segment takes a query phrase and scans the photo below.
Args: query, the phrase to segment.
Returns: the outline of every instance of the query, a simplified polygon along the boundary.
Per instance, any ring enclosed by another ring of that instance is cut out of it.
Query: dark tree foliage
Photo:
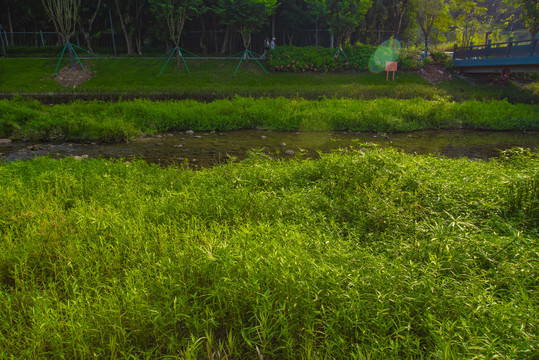
[[[368,44],[375,44],[392,36],[408,43],[422,33],[424,38],[437,36],[443,29],[437,23],[437,16],[429,16],[430,5],[440,3],[432,0],[198,0],[194,6],[198,11],[187,17],[179,36],[170,37],[169,28],[165,19],[158,11],[151,11],[151,0],[81,0],[72,41],[94,52],[112,49],[112,32],[116,34],[115,40],[120,52],[131,54],[165,52],[179,42],[190,51],[206,53],[232,53],[241,48],[252,46],[254,50],[262,50],[263,37],[276,35],[278,45],[313,45],[320,39],[320,44],[328,45],[328,30],[334,38],[336,46],[359,41]],[[463,33],[463,43],[486,33],[511,32],[524,29],[536,36],[539,29],[539,2],[535,0],[469,0],[460,3],[477,3],[476,7],[452,6],[449,16],[453,19],[447,25]],[[47,17],[40,0],[0,0],[0,23],[4,31],[4,38],[9,45],[42,46],[40,32],[56,32],[53,22]],[[46,45],[59,45],[63,43],[61,35],[47,34],[45,38]],[[458,0],[443,0],[442,4],[446,7]],[[109,9],[112,16],[112,31]]]
[[[249,49],[251,42],[251,37],[252,33],[260,28],[263,24],[267,22],[270,16],[276,12],[277,0],[219,0],[216,10],[220,17],[222,23],[239,32],[242,37],[245,49]]]
[[[352,33],[357,29],[364,18],[367,11],[372,6],[372,0],[312,0],[314,11],[320,18],[326,21],[332,34],[336,39],[338,45],[341,46],[345,45],[349,40]]]
[[[526,27],[530,33],[531,37],[534,38],[539,31],[539,2],[536,0],[516,0],[516,2],[522,10],[522,17],[525,21]]]
[[[401,39],[411,26],[415,25],[413,17],[414,16],[412,2],[411,0],[375,0],[372,6],[368,11],[365,18],[364,28],[370,30],[379,30],[391,32],[394,37]]]
[[[289,45],[293,45],[295,36],[301,29],[312,29],[315,25],[315,15],[310,10],[307,1],[303,0],[288,0],[281,3],[276,12],[276,27],[286,35],[286,39],[282,39],[284,43],[286,41]]]

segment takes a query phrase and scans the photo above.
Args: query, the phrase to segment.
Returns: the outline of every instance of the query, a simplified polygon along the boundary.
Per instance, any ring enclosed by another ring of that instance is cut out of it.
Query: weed
[[[0,356],[19,358],[337,358],[453,358],[491,357],[528,358],[539,351],[536,339],[538,334],[537,227],[533,223],[537,201],[537,154],[517,151],[490,162],[411,156],[362,144],[362,150],[340,151],[320,156],[320,160],[277,161],[254,155],[244,162],[195,171],[182,168],[162,168],[142,162],[53,160],[45,158],[0,165],[0,307]]]
[[[385,98],[369,101],[360,101],[348,99],[326,99],[318,101],[310,101],[302,99],[270,98],[259,99],[236,97],[230,100],[218,100],[208,103],[191,100],[160,102],[137,100],[113,103],[106,103],[98,101],[46,106],[36,102],[0,100],[0,124],[1,136],[16,138],[25,137],[44,140],[62,137],[74,141],[97,141],[114,142],[125,141],[142,134],[178,130],[232,130],[262,128],[287,131],[308,130],[409,131],[431,129],[453,129],[466,128],[496,130],[539,130],[539,109],[537,105],[511,104],[506,101],[470,101],[456,103],[442,99],[430,101],[420,99],[400,100]]]

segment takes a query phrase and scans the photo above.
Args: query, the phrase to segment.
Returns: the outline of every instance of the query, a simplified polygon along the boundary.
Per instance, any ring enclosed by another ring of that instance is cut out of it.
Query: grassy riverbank
[[[0,308],[0,358],[155,358],[168,359],[225,358],[311,359],[318,358],[532,358],[539,350],[539,288],[537,283],[539,198],[539,163],[537,155],[514,152],[497,161],[482,162],[406,155],[367,148],[363,151],[323,155],[320,160],[268,161],[256,154],[244,162],[197,171],[100,160],[85,161],[40,159],[0,165]]]
[[[0,137],[26,138],[46,140],[60,138],[74,141],[124,141],[146,133],[186,130],[208,131],[215,130],[219,131],[262,128],[277,130],[340,130],[369,131],[408,131],[430,129],[455,129],[464,128],[498,130],[539,130],[539,105],[511,104],[505,101],[467,101],[458,103],[445,100],[430,101],[419,99],[404,100],[386,99],[363,101],[340,99],[309,101],[301,99],[269,98],[258,99],[237,97],[231,100],[219,100],[209,103],[191,100],[162,102],[143,100],[116,103],[86,102],[49,106],[37,102],[0,100]]]
[[[399,99],[407,99],[419,97],[432,100],[443,96],[455,101],[472,100],[500,100],[506,98],[513,103],[539,103],[539,94],[531,87],[520,87],[514,82],[501,83],[492,80],[485,83],[456,79],[435,85],[430,84],[417,73],[398,72],[396,81],[385,81],[385,73],[328,73],[324,74],[306,73],[264,73],[255,62],[251,61],[248,68],[243,66],[233,75],[239,60],[187,60],[192,73],[187,72],[185,68],[169,64],[160,76],[158,75],[166,59],[125,58],[99,60],[84,60],[92,74],[92,79],[74,89],[62,87],[55,82],[52,75],[56,66],[56,59],[0,59],[0,92],[8,95],[14,93],[33,93],[38,98],[43,98],[46,93],[52,92],[56,94],[52,101],[70,101],[70,94],[77,94],[85,99],[116,99],[123,96],[128,98],[149,96],[158,100],[185,98],[200,100],[211,100],[232,97],[236,95],[257,97],[264,96],[301,97],[311,99],[342,97],[361,99],[373,99],[384,97]]]

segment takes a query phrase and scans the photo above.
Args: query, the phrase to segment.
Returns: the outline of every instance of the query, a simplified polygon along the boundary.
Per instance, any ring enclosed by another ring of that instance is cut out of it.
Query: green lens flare
[[[397,39],[388,39],[381,44],[374,53],[369,60],[369,70],[372,72],[378,73],[384,70],[386,61],[396,61],[400,53],[401,47],[401,42]]]

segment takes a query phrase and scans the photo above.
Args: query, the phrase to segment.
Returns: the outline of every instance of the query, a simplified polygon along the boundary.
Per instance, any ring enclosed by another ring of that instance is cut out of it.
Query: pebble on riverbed
[[[286,149],[285,154],[289,155],[293,155],[296,153],[292,150],[287,150]]]
[[[187,130],[185,133],[188,135],[193,135],[194,133],[194,131],[192,130]]]
[[[13,141],[11,139],[0,139],[0,144],[9,144]]]

